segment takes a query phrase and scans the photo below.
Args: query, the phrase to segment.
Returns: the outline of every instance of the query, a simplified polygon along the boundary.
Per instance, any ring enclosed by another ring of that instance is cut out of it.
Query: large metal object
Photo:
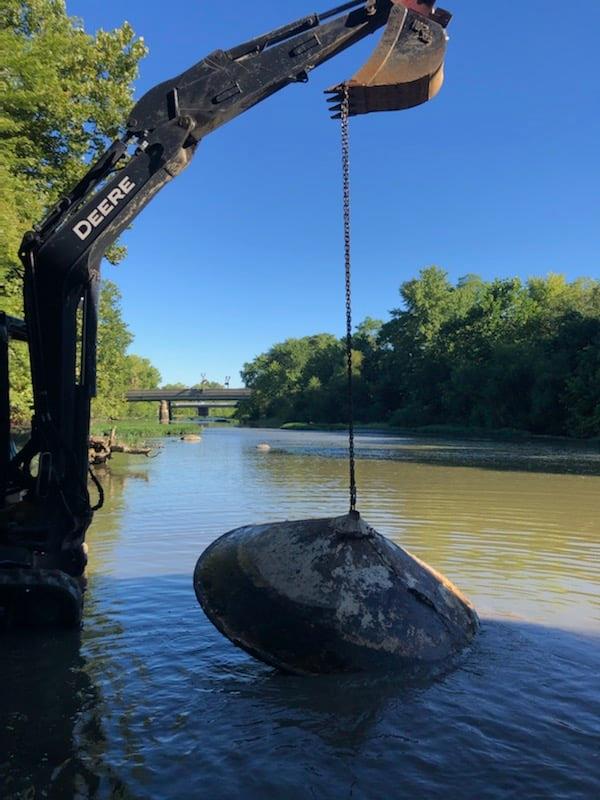
[[[38,570],[41,581],[46,570],[58,570],[75,578],[83,572],[86,560],[83,544],[93,513],[88,488],[88,441],[91,400],[96,390],[96,341],[100,264],[106,250],[157,193],[189,165],[202,138],[289,84],[306,81],[311,70],[389,23],[390,29],[376,57],[379,67],[370,69],[364,86],[358,74],[352,84],[355,113],[411,106],[438,80],[432,70],[439,62],[449,15],[433,11],[430,0],[354,0],[323,14],[313,14],[229,50],[217,50],[188,70],[148,91],[132,109],[123,137],[113,143],[73,190],[56,205],[41,224],[25,236],[19,253],[24,267],[24,304],[34,395],[31,438],[17,454],[8,458],[11,441],[7,424],[0,431],[2,478],[0,502],[0,565],[5,569]],[[0,356],[3,376],[0,401],[7,410],[7,350],[4,324]],[[8,491],[22,494],[22,500],[14,505],[7,500]],[[393,92],[394,69],[398,93]],[[399,85],[409,83],[406,93]]]
[[[222,536],[205,551],[195,568],[194,583],[197,597],[208,617],[225,636],[252,655],[284,671],[299,674],[389,670],[401,675],[433,673],[451,666],[478,631],[478,618],[470,602],[444,577],[369,527],[356,513],[336,519],[305,520],[244,527]]]

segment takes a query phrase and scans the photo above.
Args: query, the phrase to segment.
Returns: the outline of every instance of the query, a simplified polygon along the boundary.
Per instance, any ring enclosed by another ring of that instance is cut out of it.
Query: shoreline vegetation
[[[388,321],[366,318],[354,331],[352,361],[355,419],[377,428],[382,420],[395,429],[439,433],[470,432],[515,437],[542,435],[588,440],[600,436],[600,281],[582,278],[570,282],[556,274],[527,279],[511,278],[488,281],[470,274],[452,284],[443,270],[433,265],[400,286],[401,307],[391,311]],[[325,425],[349,419],[344,341],[326,332],[279,342],[244,366],[241,377],[253,396],[239,406],[239,419],[247,424],[272,419],[288,422],[302,419]]]
[[[367,318],[354,330],[352,360],[356,430],[402,435],[523,442],[536,440],[600,442],[600,281],[582,278],[569,283],[563,276],[551,274],[523,282],[516,278],[487,281],[471,274],[452,284],[443,270],[434,266],[422,270],[417,278],[400,285],[401,307],[391,311],[387,322]],[[345,430],[349,413],[344,341],[327,332],[279,342],[244,366],[240,377],[252,393],[251,398],[240,403],[230,424],[291,430]],[[112,403],[95,403],[95,416],[121,419],[119,435],[138,442],[143,438],[182,435],[197,430],[197,423],[174,418],[170,427],[156,423],[156,406],[148,403],[123,407],[124,392],[110,413],[100,411]],[[158,387],[159,375],[145,360],[129,356],[136,367],[128,382],[139,388]],[[203,380],[201,387],[216,388],[221,385]],[[162,388],[183,389],[182,383]],[[113,311],[118,311],[118,298],[114,298]]]
[[[357,434],[372,435],[370,439],[359,442],[358,458],[369,460],[373,458],[451,467],[595,476],[600,476],[600,440],[538,435],[516,430],[494,430],[446,425],[434,425],[411,428],[398,428],[385,423],[358,424],[354,427]],[[182,439],[189,435],[196,436],[204,429],[197,422],[182,423],[175,421],[167,426],[145,420],[125,420],[123,426],[117,421],[111,421],[95,424],[92,429],[104,435],[113,428],[117,430],[120,447],[116,452],[134,452],[136,448],[150,447],[153,452],[162,448],[158,440],[163,437]],[[284,423],[271,419],[235,427],[297,433],[301,444],[301,434],[308,432],[332,432],[341,434],[324,445],[332,458],[342,457],[346,453],[345,433],[348,427],[343,424],[324,424],[293,422]],[[285,452],[289,446],[295,449],[290,438],[282,445]]]
[[[447,424],[416,426],[412,427],[396,426],[386,422],[359,422],[354,425],[357,434],[386,434],[397,437],[431,438],[526,443],[530,442],[571,444],[579,448],[588,446],[592,448],[600,448],[600,437],[584,439],[566,436],[538,434],[529,431],[514,429],[490,429]],[[204,428],[197,421],[175,420],[168,425],[141,418],[139,419],[105,420],[94,420],[91,427],[91,436],[108,436],[114,428],[119,441],[130,445],[143,444],[147,439],[174,438],[197,433]],[[212,423],[209,427],[238,427],[250,429],[276,430],[306,432],[345,432],[349,429],[347,423],[318,423],[299,421],[286,422],[278,419],[269,418],[244,422],[234,420],[230,423]]]
[[[161,425],[160,423],[145,419],[130,419],[114,420],[93,420],[90,432],[92,437],[108,437],[114,428],[118,442],[132,446],[145,444],[147,440],[165,437],[180,437],[193,434],[197,434],[200,426],[196,423],[176,421],[169,425]]]
[[[522,282],[517,278],[485,281],[471,274],[452,285],[443,270],[431,266],[400,287],[403,308],[393,310],[387,322],[367,318],[354,330],[352,360],[355,418],[361,422],[356,428],[402,435],[483,438],[499,441],[524,441],[538,436],[573,441],[598,441],[600,437],[600,281],[581,279],[570,282],[558,274]],[[210,413],[229,418],[227,424],[313,430],[344,430],[348,416],[347,378],[344,340],[325,333],[280,341],[245,365],[240,376],[253,395],[234,409],[215,409]],[[101,301],[98,352],[99,397],[93,402],[93,435],[105,435],[114,419],[124,443],[197,432],[197,424],[184,415],[174,417],[170,426],[158,425],[156,403],[126,403],[126,393],[132,389],[153,389],[161,385],[161,375],[147,359],[125,353],[132,338],[121,316],[119,292],[108,282]],[[23,427],[29,421],[13,407],[13,427]],[[204,377],[194,388],[223,388]],[[180,383],[161,386],[174,391],[190,388]],[[20,395],[11,375],[11,398]]]
[[[146,418],[130,418],[112,419],[93,419],[90,429],[90,437],[109,437],[113,431],[120,444],[132,446],[144,446],[150,439],[171,438],[180,438],[185,436],[198,435],[206,427],[197,422],[186,419],[174,419],[168,426]],[[211,427],[233,427],[239,425],[235,419],[230,422],[219,422],[211,423]]]

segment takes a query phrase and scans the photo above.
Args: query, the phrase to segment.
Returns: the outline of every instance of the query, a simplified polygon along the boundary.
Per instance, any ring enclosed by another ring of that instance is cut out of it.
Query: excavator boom
[[[432,0],[354,0],[324,13],[313,14],[230,49],[217,50],[181,74],[154,87],[138,101],[127,120],[123,137],[114,142],[83,178],[22,241],[20,257],[24,266],[24,299],[26,332],[14,321],[0,315],[0,416],[9,419],[7,342],[10,337],[28,339],[34,395],[34,410],[29,441],[13,456],[9,426],[0,427],[1,475],[0,486],[0,618],[3,606],[14,607],[19,585],[26,588],[28,607],[36,608],[36,578],[45,597],[56,589],[56,570],[66,579],[79,578],[85,567],[84,537],[93,515],[87,486],[90,406],[95,390],[97,311],[101,261],[106,251],[157,192],[189,165],[200,141],[211,132],[291,83],[305,82],[313,69],[382,27],[388,26],[374,55],[350,82],[350,114],[406,108],[427,101],[440,87],[446,40],[445,29],[451,15],[434,9]],[[71,615],[58,614],[72,621],[79,613],[71,603]],[[340,90],[333,90],[334,112]],[[18,617],[29,617],[21,603]],[[28,580],[18,577],[16,570],[27,572]],[[72,585],[67,595],[76,595]]]

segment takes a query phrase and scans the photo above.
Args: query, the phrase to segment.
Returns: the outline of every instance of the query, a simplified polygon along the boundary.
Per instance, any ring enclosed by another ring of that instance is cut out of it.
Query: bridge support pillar
[[[208,406],[200,406],[198,407],[197,408],[197,416],[200,417],[205,418],[209,417],[209,411],[210,411]]]
[[[159,424],[169,425],[172,420],[172,412],[171,403],[165,400],[161,400],[159,410]]]

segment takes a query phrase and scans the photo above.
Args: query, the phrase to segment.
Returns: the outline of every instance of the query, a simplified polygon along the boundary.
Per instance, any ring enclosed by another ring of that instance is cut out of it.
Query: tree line
[[[13,316],[22,317],[22,268],[17,256],[22,235],[42,220],[46,212],[82,177],[107,144],[119,136],[133,102],[133,83],[146,47],[127,22],[112,31],[98,31],[94,36],[85,32],[80,20],[67,15],[64,0],[0,0],[0,309]],[[125,353],[133,338],[121,316],[118,289],[108,281],[103,286],[100,307],[98,382],[99,393],[94,409],[97,416],[116,416],[125,412],[124,394],[128,385],[153,388],[161,377],[147,360]],[[15,341],[10,348],[11,416],[15,425],[28,423],[32,400],[27,347]],[[115,264],[125,256],[123,247],[114,246],[106,256]]]
[[[356,328],[352,357],[356,418],[364,422],[385,421],[403,427],[450,423],[489,429],[516,428],[539,433],[587,437],[600,435],[600,284],[587,278],[569,282],[561,276],[485,281],[471,274],[452,285],[444,271],[432,266],[400,288],[402,303],[385,322],[367,319]],[[0,0],[0,308],[13,316],[22,316],[22,272],[17,256],[21,236],[43,218],[45,212],[81,178],[91,163],[118,134],[133,103],[133,82],[147,47],[127,23],[112,31],[87,34],[80,20],[68,16],[63,0]],[[254,397],[240,409],[241,420],[344,422],[348,415],[343,341],[324,333],[299,339],[287,339],[245,365],[242,376]],[[122,317],[117,286],[106,281],[101,293],[98,351],[98,397],[93,405],[95,416],[155,415],[154,404],[129,408],[124,401],[127,388],[155,388],[161,376],[149,361],[128,353],[133,337]],[[32,401],[26,347],[18,343],[11,345],[11,414],[15,423],[28,422]],[[115,245],[107,255],[112,264],[123,258],[125,249]]]
[[[539,434],[591,437],[600,435],[600,281],[583,278],[569,282],[561,275],[552,274],[523,282],[517,278],[487,281],[470,274],[453,285],[444,271],[436,266],[422,270],[418,278],[403,283],[400,289],[402,303],[385,322],[368,318],[356,328],[352,356],[355,418],[364,423],[385,421],[400,427],[452,425],[490,429],[517,429]],[[344,341],[328,333],[283,341],[245,365],[241,375],[254,396],[239,410],[243,419],[326,423],[345,422],[348,417]]]

